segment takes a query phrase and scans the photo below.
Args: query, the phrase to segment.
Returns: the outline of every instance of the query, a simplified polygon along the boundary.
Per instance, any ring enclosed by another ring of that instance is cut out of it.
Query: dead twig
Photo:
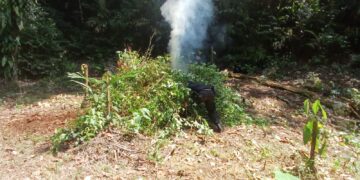
[[[173,145],[170,152],[168,153],[164,160],[164,162],[168,160],[168,158],[169,160],[172,155],[173,157],[173,153],[174,154],[176,149],[176,145]]]
[[[133,153],[138,153],[138,151],[128,149],[120,145],[115,145],[117,148],[122,150],[125,151]]]
[[[280,96],[276,95],[275,97],[280,100],[284,102],[288,105],[290,106],[292,104],[289,102],[290,101]]]
[[[144,60],[142,61],[147,61],[150,57],[154,48],[154,44],[153,46],[152,42],[153,44],[153,40],[156,34],[155,30],[152,35],[150,37],[148,47],[144,55]]]

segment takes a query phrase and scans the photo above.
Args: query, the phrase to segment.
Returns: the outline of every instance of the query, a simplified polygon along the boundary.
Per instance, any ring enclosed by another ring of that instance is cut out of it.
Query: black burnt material
[[[192,97],[196,103],[200,104],[204,104],[207,110],[208,114],[208,122],[211,128],[216,132],[221,132],[222,130],[221,121],[218,113],[216,109],[215,99],[216,93],[214,86],[208,85],[201,83],[193,82],[189,81],[188,87],[192,90]]]

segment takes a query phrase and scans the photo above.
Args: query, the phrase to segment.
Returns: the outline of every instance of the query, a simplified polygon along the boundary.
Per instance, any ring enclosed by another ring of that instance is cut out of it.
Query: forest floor
[[[226,128],[223,133],[210,136],[198,135],[192,132],[188,132],[163,142],[160,150],[153,147],[155,139],[143,135],[126,133],[112,128],[100,134],[92,141],[54,156],[49,150],[51,145],[49,139],[56,129],[64,126],[76,118],[81,112],[80,105],[83,99],[82,94],[63,85],[56,85],[53,81],[37,82],[20,82],[21,91],[10,86],[0,88],[0,179],[137,179],[141,178],[156,179],[272,179],[276,169],[288,171],[295,175],[300,176],[304,175],[305,160],[309,151],[309,147],[302,144],[302,128],[306,120],[301,111],[305,97],[285,91],[268,87],[253,81],[232,79],[228,82],[243,96],[248,106],[248,113],[257,118],[267,120],[269,125],[242,125]],[[327,126],[330,132],[327,154],[316,161],[318,179],[360,179],[360,139],[359,135],[350,131],[345,131],[349,126],[344,127],[340,126],[339,120],[356,120],[348,116],[338,116],[329,109],[330,122]],[[320,78],[327,82],[332,81],[342,87],[360,87],[360,79],[349,75],[340,76],[319,71]],[[278,79],[276,82],[297,86],[298,82],[305,78],[302,72],[295,72]],[[301,177],[305,179],[310,177]]]

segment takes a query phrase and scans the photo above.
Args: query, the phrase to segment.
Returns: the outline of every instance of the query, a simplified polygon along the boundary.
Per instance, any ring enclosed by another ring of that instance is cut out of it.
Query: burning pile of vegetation
[[[211,84],[216,90],[216,104],[218,113],[224,125],[234,125],[251,120],[245,113],[240,103],[240,97],[231,89],[225,86],[226,75],[222,73],[212,65],[198,64],[190,65],[188,72],[185,73],[171,69],[170,61],[168,57],[158,57],[154,59],[143,57],[135,52],[119,53],[121,65],[115,74],[105,73],[101,79],[97,78],[88,78],[80,73],[70,74],[70,77],[74,79],[85,87],[86,91],[86,98],[90,105],[87,108],[86,113],[70,124],[64,129],[59,129],[52,138],[53,146],[53,151],[58,151],[62,146],[74,143],[75,145],[89,140],[108,127],[113,126],[133,132],[153,135],[160,132],[164,138],[186,129],[193,129],[200,133],[211,133],[206,120],[207,114],[204,105],[195,103],[190,97],[190,90],[187,86],[189,81],[198,82],[205,84]]]

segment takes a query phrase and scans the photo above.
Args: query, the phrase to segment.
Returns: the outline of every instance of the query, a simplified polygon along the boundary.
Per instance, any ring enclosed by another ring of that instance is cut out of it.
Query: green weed
[[[132,132],[153,135],[157,134],[157,138],[163,139],[177,133],[186,128],[196,130],[200,133],[207,134],[211,133],[204,117],[206,117],[206,112],[204,107],[192,101],[190,97],[190,91],[187,86],[189,80],[214,85],[217,92],[216,101],[217,108],[221,117],[223,124],[228,125],[235,125],[243,122],[246,118],[243,108],[240,103],[240,97],[233,91],[223,84],[226,79],[226,75],[221,73],[216,67],[211,65],[198,64],[190,65],[188,73],[172,70],[170,66],[170,62],[168,57],[159,57],[144,61],[144,58],[135,52],[119,53],[119,60],[124,65],[114,74],[107,74],[99,79],[89,78],[89,85],[83,82],[85,78],[81,73],[70,74],[70,77],[83,86],[84,86],[87,92],[87,99],[91,104],[86,114],[78,118],[71,127],[57,130],[56,134],[52,137],[53,149],[55,152],[65,145],[74,142],[76,145],[89,140],[105,129],[110,125],[115,125],[126,129]]]
[[[325,126],[326,121],[328,117],[327,113],[321,104],[320,100],[316,100],[313,104],[310,100],[305,100],[304,103],[304,112],[308,119],[303,131],[303,141],[305,145],[309,143],[311,144],[310,159],[309,157],[308,166],[314,172],[316,172],[315,167],[315,157],[316,153],[319,153],[320,155],[324,155],[327,149],[328,143],[328,132],[326,127]]]

